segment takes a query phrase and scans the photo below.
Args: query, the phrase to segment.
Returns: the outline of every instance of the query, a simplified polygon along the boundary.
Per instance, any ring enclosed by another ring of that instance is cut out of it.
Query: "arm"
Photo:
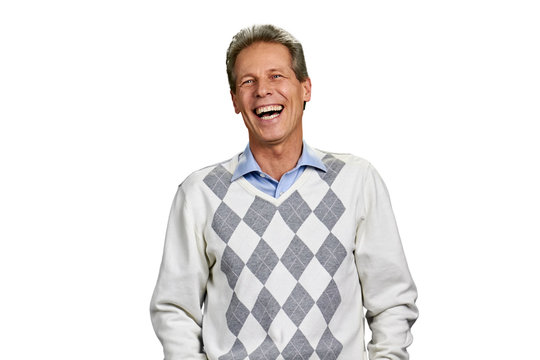
[[[150,305],[151,320],[156,333],[163,346],[165,360],[207,360],[202,348],[201,328],[202,322],[202,304],[204,299],[209,270],[205,254],[205,245],[201,232],[197,230],[193,216],[186,201],[184,191],[180,185],[172,205],[166,235],[163,257],[157,282]]]
[[[372,331],[372,339],[368,346],[371,360],[405,360],[409,358],[406,348],[412,343],[412,337],[410,329],[418,316],[418,312],[415,303],[417,295],[416,288],[409,271],[401,243],[386,187],[376,170],[370,164],[364,183],[362,214],[357,231],[357,241],[355,254],[357,266],[362,288],[367,321]]]

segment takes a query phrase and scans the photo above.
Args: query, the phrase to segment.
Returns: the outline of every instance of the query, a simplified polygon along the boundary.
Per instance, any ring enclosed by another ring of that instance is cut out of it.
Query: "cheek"
[[[290,102],[296,102],[297,100],[303,103],[304,92],[302,88],[301,87],[293,86],[289,86],[285,87],[282,87],[280,91],[283,96]]]
[[[291,92],[289,87],[281,87],[279,91],[284,98],[289,99]]]
[[[239,110],[242,111],[248,111],[249,108],[250,110],[250,104],[248,100],[249,97],[245,92],[241,94],[240,93],[237,99],[237,105]]]

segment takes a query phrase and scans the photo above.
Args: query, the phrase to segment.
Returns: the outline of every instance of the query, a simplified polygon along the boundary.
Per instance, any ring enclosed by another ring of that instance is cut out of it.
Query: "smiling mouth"
[[[267,106],[263,106],[255,109],[254,110],[255,115],[256,115],[263,120],[270,120],[275,118],[279,116],[283,109],[283,105],[271,105]]]

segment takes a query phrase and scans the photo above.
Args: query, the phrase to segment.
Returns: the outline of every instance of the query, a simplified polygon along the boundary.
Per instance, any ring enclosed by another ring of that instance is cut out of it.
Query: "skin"
[[[234,68],[236,76],[236,91],[231,93],[233,105],[236,113],[242,116],[249,135],[250,148],[262,171],[279,180],[283,174],[294,168],[302,152],[302,126],[303,104],[311,99],[311,82],[309,78],[302,82],[297,79],[292,68],[292,61],[290,53],[284,45],[273,43],[258,42],[244,49],[239,53]],[[284,108],[278,117],[268,120],[261,119],[254,113],[254,109],[267,105],[282,105]]]

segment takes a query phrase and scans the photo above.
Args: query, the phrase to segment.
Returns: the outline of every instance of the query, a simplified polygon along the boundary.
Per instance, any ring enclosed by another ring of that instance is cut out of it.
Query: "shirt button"
[[[260,176],[264,178],[266,177],[264,173],[260,173]]]

